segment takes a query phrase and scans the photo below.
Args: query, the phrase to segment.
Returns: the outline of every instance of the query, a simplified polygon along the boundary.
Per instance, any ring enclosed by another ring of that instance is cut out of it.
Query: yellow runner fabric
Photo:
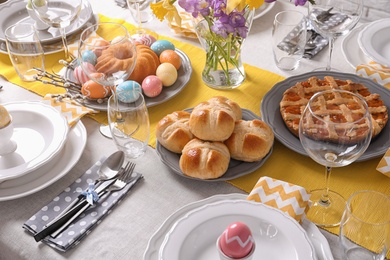
[[[201,74],[205,60],[204,52],[201,48],[160,35],[158,39],[168,39],[179,49],[188,55],[193,69],[192,77],[188,84],[178,95],[166,102],[157,106],[149,108],[151,127],[151,136],[149,144],[154,148],[156,144],[155,126],[162,117],[177,110],[193,107],[199,103],[217,95],[223,95],[237,102],[243,108],[249,109],[260,116],[260,106],[263,96],[278,82],[284,79],[283,77],[263,69],[245,64],[245,69],[247,77],[244,83],[237,89],[225,91],[211,89],[202,83]],[[252,173],[227,182],[249,193],[261,176],[267,176],[301,186],[308,190],[324,188],[324,167],[316,163],[311,159],[286,148],[283,144],[275,140],[272,154],[262,167]],[[347,198],[355,191],[367,189],[374,190],[390,195],[390,178],[378,172],[376,168],[381,158],[376,158],[364,162],[354,163],[349,166],[334,169],[331,177],[330,188]],[[55,93],[64,92],[64,90],[37,82],[27,83],[20,80],[14,70],[7,55],[0,53],[0,73],[12,82],[42,96],[48,93]],[[56,61],[61,58],[63,53],[46,55],[47,68]],[[110,18],[100,15],[100,21],[114,21],[122,23],[130,29],[134,27],[124,21]],[[107,122],[106,114],[102,111],[95,119],[101,122]],[[267,64],[259,62],[259,66],[267,68]],[[329,230],[334,233],[338,232],[337,227]]]

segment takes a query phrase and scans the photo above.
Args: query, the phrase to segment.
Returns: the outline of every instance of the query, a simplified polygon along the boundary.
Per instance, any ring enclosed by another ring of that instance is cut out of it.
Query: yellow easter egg
[[[175,66],[170,63],[163,63],[159,65],[156,71],[156,75],[162,82],[164,87],[167,87],[172,85],[176,82],[178,75],[177,71],[175,67]]]
[[[2,128],[6,126],[10,123],[11,119],[9,114],[7,110],[4,106],[0,105],[0,128]]]

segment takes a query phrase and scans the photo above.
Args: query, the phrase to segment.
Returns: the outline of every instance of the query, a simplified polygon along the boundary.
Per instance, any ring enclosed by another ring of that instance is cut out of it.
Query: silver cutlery
[[[65,214],[36,234],[34,236],[35,241],[39,242],[44,238],[55,233],[55,238],[60,232],[55,231],[62,231],[68,226],[79,216],[92,205],[85,200],[83,200],[71,209]],[[98,187],[95,192],[97,193],[99,198],[108,192],[117,191],[122,189],[129,183],[135,179],[132,175],[135,165],[134,163],[130,162],[126,164],[126,165],[121,175],[116,179],[108,181]],[[112,186],[114,188],[109,188]]]
[[[125,157],[125,155],[123,151],[117,151],[109,156],[101,165],[99,169],[98,168],[98,173],[99,177],[94,181],[95,188],[99,187],[99,185],[103,183],[102,182],[110,180],[118,176],[124,169],[122,169],[122,165]],[[52,224],[54,222],[65,214],[74,206],[79,202],[85,198],[81,193],[75,200],[71,203],[54,219],[45,226],[45,227]]]
[[[332,11],[333,7],[330,8],[326,11],[322,11],[321,13],[317,15],[316,19],[322,23],[326,22],[330,17],[334,15],[334,13],[329,13]]]

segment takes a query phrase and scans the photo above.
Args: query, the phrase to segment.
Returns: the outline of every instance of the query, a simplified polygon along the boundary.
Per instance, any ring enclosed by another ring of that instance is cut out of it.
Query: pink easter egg
[[[143,80],[142,85],[142,89],[145,95],[152,98],[157,96],[162,92],[163,84],[162,82],[157,76],[153,75],[149,75]]]
[[[83,70],[80,65],[76,67],[73,72],[74,76],[74,77],[78,83],[82,85],[83,84],[87,81],[89,80],[89,78]],[[89,63],[85,63],[85,65],[88,69],[88,71],[94,72],[96,71],[95,67],[91,64]]]
[[[229,225],[225,230],[220,237],[219,242],[219,246],[222,252],[227,256],[236,259],[244,258],[250,253],[254,245],[254,239],[250,230],[248,226],[241,222],[234,222]]]
[[[134,34],[136,35],[132,35],[132,38],[136,44],[142,44],[150,47],[156,40],[156,38],[151,35],[147,34]]]

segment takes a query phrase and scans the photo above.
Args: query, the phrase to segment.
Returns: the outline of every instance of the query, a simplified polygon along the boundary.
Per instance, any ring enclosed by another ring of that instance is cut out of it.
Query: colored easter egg
[[[142,93],[141,85],[137,82],[132,80],[128,80],[119,84],[116,88],[116,93],[120,101],[126,103],[130,103],[136,101],[139,97],[140,93]]]
[[[110,95],[111,93],[111,88],[108,86],[104,86],[100,84],[99,84],[92,80],[89,80],[83,84],[81,89],[81,93],[88,98],[95,99],[101,99],[106,97]]]
[[[78,83],[82,85],[83,84],[90,79],[86,74],[80,65],[76,67],[73,72],[74,76],[74,77]],[[92,64],[88,63],[84,63],[84,65],[89,73],[94,72],[96,72],[96,70],[94,66]]]
[[[156,71],[156,75],[162,82],[164,87],[167,87],[172,85],[176,82],[178,75],[176,68],[172,64],[168,63],[163,63],[159,65]]]
[[[94,52],[95,53],[97,57],[101,56],[102,52],[107,48],[110,43],[107,41],[103,39],[100,39],[95,42],[96,49],[95,47]]]
[[[166,50],[162,52],[159,57],[160,62],[163,63],[168,62],[166,63],[171,63],[176,69],[177,70],[180,68],[181,64],[181,59],[178,53],[173,50]]]
[[[111,44],[119,43],[119,42],[123,41],[124,37],[122,36],[116,36],[115,38],[111,40]]]
[[[97,57],[95,53],[91,50],[85,50],[82,54],[82,60],[85,62],[91,63],[92,65],[96,65],[97,61]]]
[[[156,76],[154,75],[150,75],[145,78],[142,83],[142,87],[143,93],[147,96],[152,98],[157,96],[162,92],[163,84],[161,80]]]
[[[154,42],[150,47],[158,56],[165,50],[175,50],[175,47],[170,41],[166,40],[158,40]]]
[[[0,129],[6,126],[11,122],[11,118],[7,110],[4,106],[0,105]]]
[[[142,44],[150,47],[153,43],[157,41],[156,38],[151,35],[147,34],[136,34],[131,36],[135,43],[138,44]]]
[[[234,222],[229,225],[225,230],[220,237],[219,242],[219,246],[221,250],[225,255],[234,259],[240,259],[246,257],[252,250],[255,241],[252,235],[251,231],[247,225],[241,222]]]

